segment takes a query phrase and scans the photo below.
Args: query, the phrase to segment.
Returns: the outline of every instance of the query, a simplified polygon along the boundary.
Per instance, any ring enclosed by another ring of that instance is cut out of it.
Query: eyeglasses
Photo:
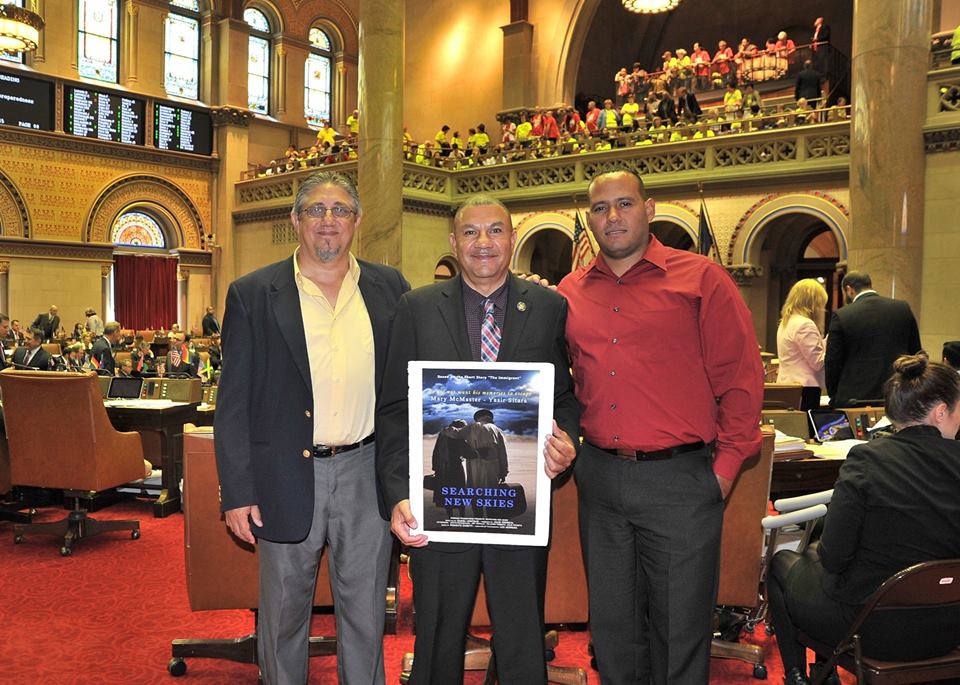
[[[321,204],[316,204],[305,208],[300,212],[314,219],[321,219],[325,217],[328,212],[336,219],[345,219],[356,213],[355,210],[344,205],[336,204],[329,208]]]

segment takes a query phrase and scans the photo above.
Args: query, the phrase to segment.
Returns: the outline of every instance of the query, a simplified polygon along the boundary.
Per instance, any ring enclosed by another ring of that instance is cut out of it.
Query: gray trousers
[[[329,563],[336,618],[338,681],[345,685],[382,685],[384,681],[383,648],[382,644],[388,567],[391,545],[389,526],[379,515],[374,462],[375,444],[370,445],[326,459],[314,459],[315,494],[312,527],[306,539],[297,543],[276,543],[264,540],[259,541],[260,586],[259,591],[258,654],[263,682],[267,685],[303,685],[308,679],[308,644],[312,604],[318,566],[325,545],[329,546]]]

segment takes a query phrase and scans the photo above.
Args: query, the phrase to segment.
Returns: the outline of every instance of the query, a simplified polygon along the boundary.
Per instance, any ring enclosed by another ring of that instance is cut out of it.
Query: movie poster
[[[410,479],[411,507],[423,533],[432,541],[544,546],[548,543],[550,515],[550,480],[544,471],[543,447],[552,427],[554,367],[547,363],[409,362]]]

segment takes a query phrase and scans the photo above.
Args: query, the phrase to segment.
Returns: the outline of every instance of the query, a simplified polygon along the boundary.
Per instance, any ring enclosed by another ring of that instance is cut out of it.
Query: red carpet
[[[132,518],[140,520],[142,537],[134,542],[124,533],[111,533],[77,542],[72,558],[60,558],[58,545],[51,537],[29,534],[21,545],[13,545],[12,523],[0,522],[0,683],[22,685],[124,685],[157,683],[191,685],[257,683],[256,666],[204,659],[188,660],[188,674],[176,680],[166,672],[171,639],[191,637],[237,637],[252,631],[252,614],[246,611],[190,612],[185,588],[183,551],[183,519],[180,514],[163,519],[153,519],[150,503],[133,501],[117,504],[93,515],[97,518]],[[387,685],[397,684],[402,654],[412,650],[413,640],[410,629],[409,584],[403,568],[401,589],[402,603],[398,635],[385,638]],[[586,632],[561,632],[555,665],[589,667]],[[748,664],[713,659],[710,682],[726,684],[755,683]],[[760,629],[755,636],[745,636],[766,646],[770,684],[782,684],[782,673],[773,638],[767,638]],[[336,670],[333,658],[312,658],[310,684],[336,684]],[[333,634],[333,617],[316,616],[314,634]],[[40,521],[64,516],[63,509],[47,509],[40,512]],[[481,683],[481,673],[468,675],[466,684]],[[591,685],[600,683],[594,671],[588,672]],[[845,684],[856,680],[844,674]]]

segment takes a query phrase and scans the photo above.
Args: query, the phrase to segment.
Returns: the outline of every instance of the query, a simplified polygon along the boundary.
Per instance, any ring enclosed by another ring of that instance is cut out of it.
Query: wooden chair
[[[29,504],[12,501],[0,501],[0,521],[10,521],[20,523],[30,523],[35,510],[31,509],[27,512],[19,511],[30,506]],[[8,445],[5,437],[0,437],[0,497],[10,494],[12,490],[12,486]]]
[[[52,356],[58,356],[62,354],[61,345],[58,343],[42,343],[41,347]]]
[[[909,662],[883,661],[866,656],[863,652],[861,629],[868,619],[880,613],[901,611],[907,609],[936,609],[960,606],[960,558],[920,563],[896,573],[882,584],[870,597],[842,640],[835,646],[828,645],[801,633],[800,642],[820,656],[829,658],[812,685],[821,685],[835,664],[857,675],[857,683],[884,685],[938,681],[949,679],[954,683],[960,676],[960,645],[944,656]]]
[[[224,609],[256,609],[258,605],[258,564],[256,548],[239,541],[228,532],[220,510],[219,488],[212,432],[187,425],[185,429],[183,467],[183,500],[185,520],[185,555],[188,597],[192,611]],[[257,641],[255,632],[243,637],[227,639],[178,639],[172,641],[172,656],[167,669],[174,676],[184,675],[187,669],[186,658],[217,658],[243,663],[257,663]],[[387,592],[386,632],[395,632],[398,608],[397,593],[399,552],[392,557]],[[319,567],[314,597],[314,607],[332,608],[333,602],[326,554]],[[309,656],[328,656],[336,653],[336,637],[316,636],[310,638]]]
[[[767,512],[772,463],[774,434],[770,427],[763,427],[763,440],[760,453],[745,462],[729,495],[725,509],[721,541],[720,576],[717,603],[722,606],[753,609],[753,614],[746,619],[747,625],[758,620],[757,613],[761,606],[760,593],[764,532],[761,522]],[[719,658],[734,658],[753,664],[753,675],[757,678],[766,678],[763,649],[759,646],[714,639],[711,646],[711,656]]]
[[[78,374],[7,370],[0,372],[0,386],[4,400],[4,412],[10,456],[10,477],[12,484],[65,490],[64,497],[75,498],[74,510],[64,520],[48,523],[19,523],[14,525],[14,541],[22,542],[25,532],[35,532],[62,537],[61,555],[69,556],[76,540],[109,531],[129,530],[133,539],[139,538],[139,523],[135,521],[99,521],[91,518],[79,506],[80,499],[88,499],[94,494],[142,478],[144,473],[142,447],[138,433],[120,433],[111,424],[101,399],[97,376],[91,372]],[[56,427],[49,424],[51,415],[57,418]]]

